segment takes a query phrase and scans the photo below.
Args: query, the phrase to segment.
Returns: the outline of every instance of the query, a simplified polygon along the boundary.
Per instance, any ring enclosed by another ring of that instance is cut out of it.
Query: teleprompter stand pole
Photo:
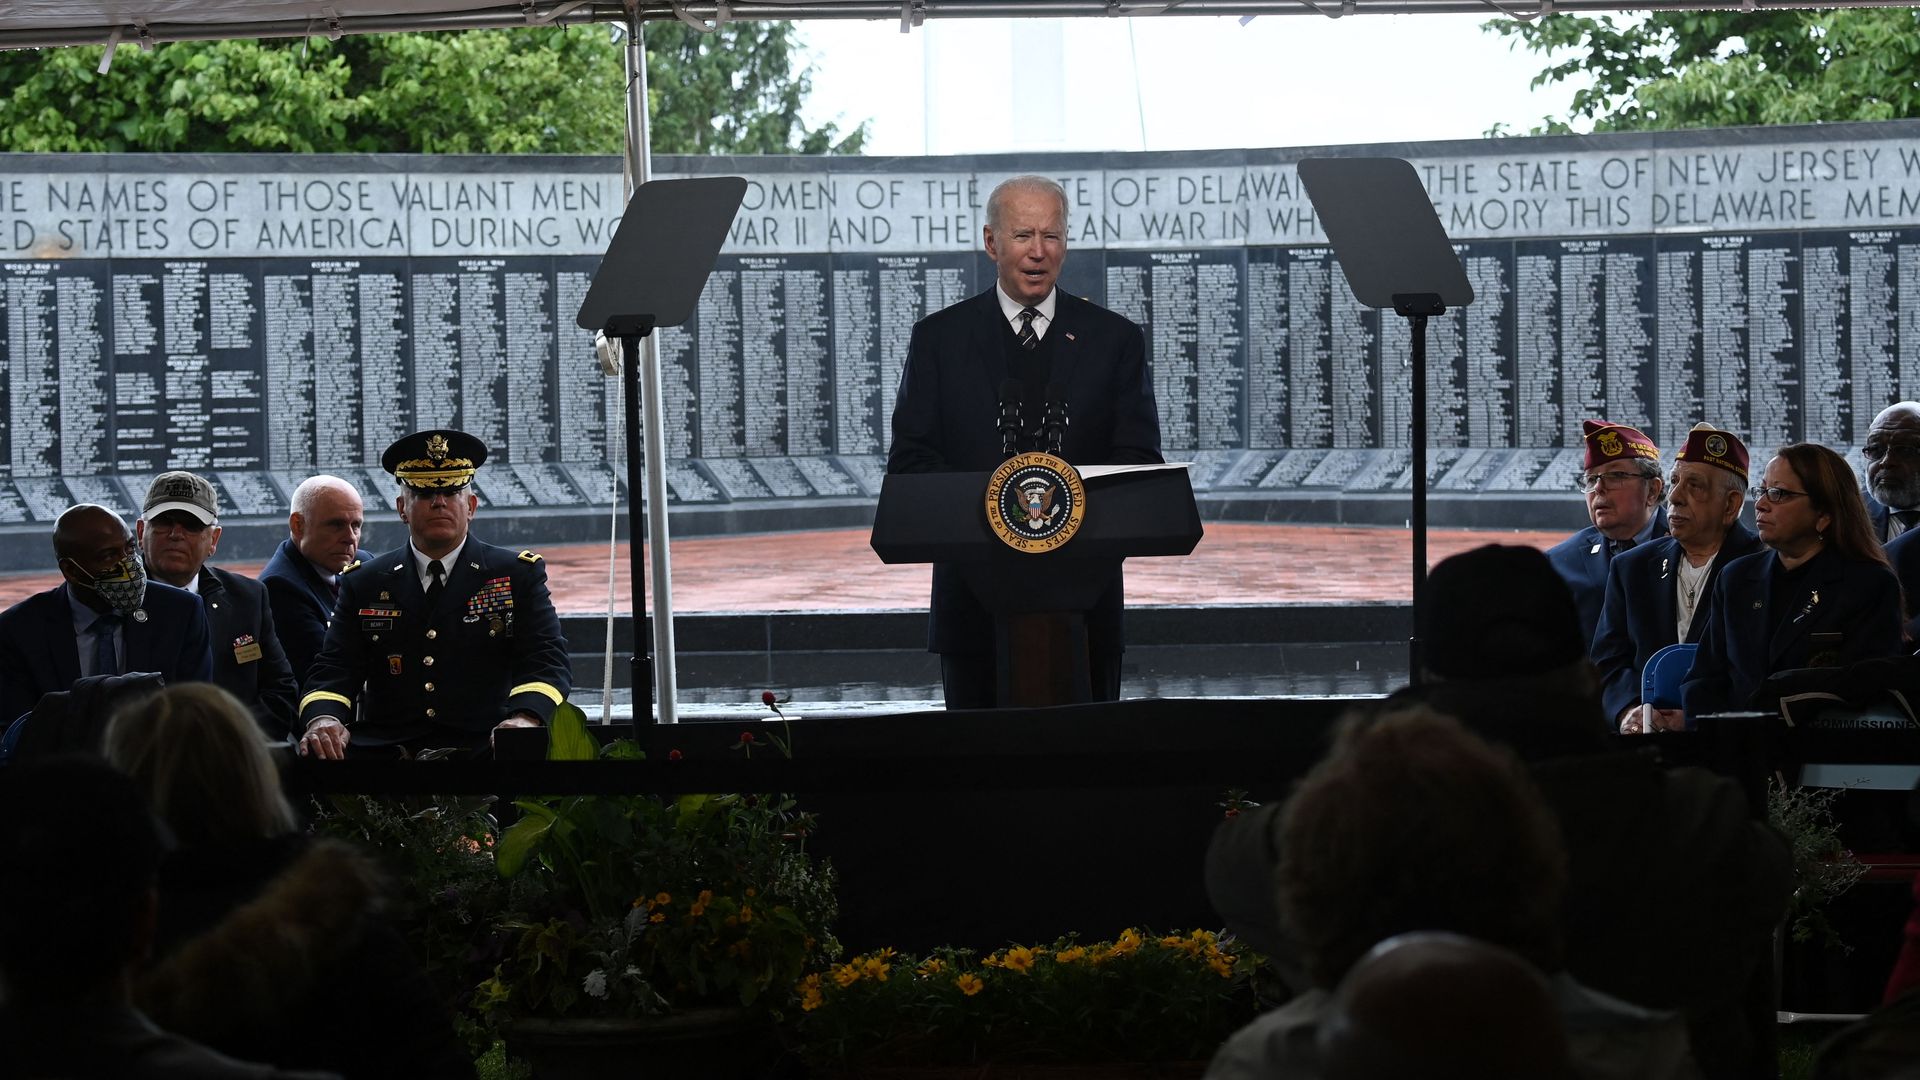
[[[1412,606],[1416,613],[1425,612],[1427,569],[1427,490],[1428,484],[1426,331],[1428,319],[1446,313],[1441,297],[1434,293],[1393,294],[1394,311],[1408,320],[1410,331],[1411,424],[1410,433],[1412,492],[1410,529],[1412,548]],[[1409,681],[1416,685],[1423,679],[1421,628],[1417,620],[1409,641]]]
[[[610,319],[604,330],[609,338],[618,337],[622,347],[623,404],[625,421],[626,481],[631,507],[645,490],[660,499],[657,488],[643,486],[644,467],[641,440],[639,364],[642,340],[654,330],[652,316],[632,316]],[[645,557],[639,517],[629,513],[630,587],[632,598],[634,653],[630,661],[632,666],[633,722],[636,728],[654,724],[653,696],[654,670],[642,591]]]

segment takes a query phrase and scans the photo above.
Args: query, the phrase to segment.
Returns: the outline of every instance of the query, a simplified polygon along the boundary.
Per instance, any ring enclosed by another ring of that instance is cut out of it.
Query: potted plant
[[[674,797],[587,795],[520,799],[520,819],[503,831],[494,855],[502,878],[535,880],[537,898],[502,918],[499,926],[508,936],[507,956],[477,990],[473,1002],[483,1014],[502,1022],[510,1053],[532,1060],[537,1075],[589,1076],[613,1068],[622,1076],[726,1075],[729,1064],[748,1072],[772,1043],[770,1018],[809,966],[829,962],[840,950],[829,929],[836,909],[832,868],[808,855],[805,844],[814,822],[783,795],[705,794]],[[549,760],[637,760],[645,754],[628,739],[597,747],[578,708],[562,704],[550,724]],[[748,732],[739,745],[750,749],[756,738]]]
[[[1802,1011],[1839,1013],[1855,1010],[1847,1000],[1845,954],[1851,951],[1828,916],[1829,904],[1851,889],[1868,870],[1842,843],[1832,807],[1844,789],[1820,789],[1786,786],[1776,779],[1768,783],[1768,821],[1788,839],[1795,888],[1789,900],[1784,932],[1776,936],[1776,973],[1782,984],[1782,1006]]]
[[[1087,942],[1072,935],[1040,946],[1012,946],[983,956],[952,947],[917,957],[882,948],[806,976],[797,988],[800,1012],[793,1026],[801,1051],[815,1075],[855,1077],[1058,1077],[1093,1078],[1198,1077],[1218,1044],[1262,1010],[1257,958],[1232,939],[1204,930],[1160,936],[1130,928],[1111,940]]]

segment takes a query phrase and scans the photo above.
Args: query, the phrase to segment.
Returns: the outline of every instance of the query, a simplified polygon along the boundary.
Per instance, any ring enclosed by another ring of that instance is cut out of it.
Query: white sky
[[[1176,150],[1243,147],[1280,147],[1478,138],[1497,121],[1522,134],[1545,115],[1563,115],[1574,88],[1562,83],[1535,91],[1528,85],[1547,60],[1479,28],[1489,16],[1262,16],[1243,28],[1235,18],[1180,17],[1046,20],[933,20],[903,36],[896,22],[811,21],[799,24],[815,71],[807,122],[873,120],[867,153],[879,156],[1049,150]]]

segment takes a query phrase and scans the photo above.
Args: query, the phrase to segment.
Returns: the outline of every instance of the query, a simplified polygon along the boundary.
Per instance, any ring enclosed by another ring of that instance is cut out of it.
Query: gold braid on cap
[[[398,462],[393,473],[401,483],[411,487],[429,489],[462,487],[470,483],[478,467],[468,458],[448,458],[443,460],[419,459]]]

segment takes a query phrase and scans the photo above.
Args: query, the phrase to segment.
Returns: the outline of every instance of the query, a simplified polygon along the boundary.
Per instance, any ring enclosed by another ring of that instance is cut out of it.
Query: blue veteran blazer
[[[1678,541],[1669,536],[1654,540],[1614,557],[1608,575],[1603,606],[1590,654],[1602,681],[1602,702],[1610,721],[1641,701],[1642,674],[1649,659],[1659,649],[1682,641],[1697,643],[1704,634],[1712,607],[1712,599],[1723,568],[1732,561],[1761,550],[1754,533],[1737,521],[1728,530],[1702,584],[1702,591],[1684,640],[1676,633],[1679,605],[1677,594],[1678,565],[1685,557]]]
[[[1899,585],[1892,571],[1878,562],[1853,560],[1832,551],[1823,551],[1807,566],[1807,572],[1780,610],[1773,610],[1771,593],[1775,579],[1783,572],[1777,552],[1765,551],[1730,562],[1720,574],[1707,627],[1683,689],[1683,707],[1688,716],[1747,707],[1764,680],[1774,672],[1810,666],[1815,658],[1814,634],[1840,634],[1838,646],[1819,649],[1824,664],[1847,664],[1866,659],[1896,655],[1902,651]]]
[[[1605,535],[1591,525],[1545,552],[1549,561],[1569,586],[1577,605],[1583,638],[1591,646],[1594,640],[1606,590],[1608,569],[1612,558]],[[1668,532],[1665,506],[1656,507],[1651,540],[1665,537]]]

